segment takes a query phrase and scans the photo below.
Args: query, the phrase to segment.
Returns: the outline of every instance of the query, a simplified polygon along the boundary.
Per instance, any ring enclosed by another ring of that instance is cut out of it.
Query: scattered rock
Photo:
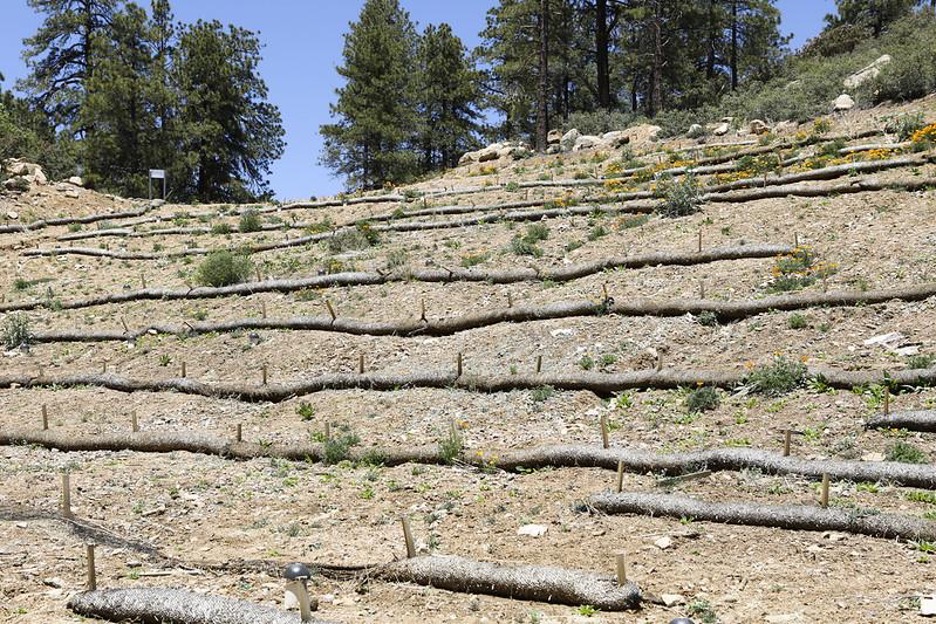
[[[852,109],[855,105],[854,100],[847,94],[842,94],[836,98],[833,103],[833,112],[843,112]]]
[[[548,529],[545,525],[533,524],[522,525],[517,531],[517,534],[534,537],[539,537],[544,536]]]
[[[604,133],[601,137],[602,141],[607,144],[607,146],[613,149],[617,149],[629,144],[631,140],[631,137],[627,131],[622,131],[611,131]]]
[[[76,199],[80,198],[80,195],[78,191],[74,190],[67,190],[64,192],[64,196],[71,199]]]
[[[756,135],[760,135],[767,134],[770,130],[767,124],[762,120],[758,119],[754,119],[750,121],[749,126],[750,133]]]
[[[73,176],[68,178],[65,182],[74,186],[83,187],[83,179],[78,176]]]
[[[883,453],[875,452],[865,454],[861,457],[862,461],[875,462],[881,462],[885,461],[886,457]]]
[[[547,137],[547,145],[555,145],[559,144],[562,138],[563,134],[561,130],[557,129],[553,129],[548,132]]]
[[[587,149],[592,149],[603,144],[602,138],[590,135],[582,135],[577,138],[571,150],[575,152]]]
[[[847,89],[854,89],[860,86],[864,83],[876,77],[880,74],[881,68],[892,62],[892,56],[885,54],[878,58],[868,66],[850,75],[843,80],[843,86]]]
[[[574,147],[576,142],[582,135],[578,130],[573,128],[566,132],[560,139],[560,144],[562,151],[571,151]]]
[[[666,607],[671,607],[682,604],[685,602],[684,596],[679,594],[661,594],[660,598]]]
[[[697,138],[705,134],[705,130],[703,126],[697,123],[693,123],[689,128],[686,134],[687,137],[692,138]]]
[[[765,621],[769,624],[801,624],[805,622],[801,614],[797,613],[791,614],[777,614],[765,616]]]
[[[931,616],[936,615],[936,596],[922,596],[920,599],[920,616]]]
[[[730,128],[730,124],[727,122],[722,122],[713,127],[712,133],[716,136],[724,136],[729,132]]]
[[[796,122],[788,120],[777,122],[774,126],[773,133],[780,135],[789,133],[795,131],[800,125]]]
[[[6,215],[7,219],[12,220],[18,220],[19,216],[17,212],[14,211],[10,211],[6,213]]]
[[[662,550],[665,550],[671,547],[673,542],[669,536],[663,536],[655,541],[654,544],[657,547]]]

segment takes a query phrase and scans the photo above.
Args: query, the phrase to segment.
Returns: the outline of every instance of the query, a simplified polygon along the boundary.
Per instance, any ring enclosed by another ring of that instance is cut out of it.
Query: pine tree
[[[19,88],[30,95],[35,105],[44,109],[58,124],[68,126],[74,122],[87,91],[87,84],[94,72],[97,60],[95,50],[97,37],[105,35],[112,22],[119,0],[28,0],[29,6],[46,16],[36,35],[25,40],[24,57],[31,72],[30,76],[18,84]],[[83,128],[73,128],[80,134]]]
[[[417,34],[407,12],[401,9],[397,0],[366,0],[357,22],[352,23],[344,38],[343,64],[336,69],[346,84],[336,90],[337,102],[330,107],[335,123],[323,125],[320,129],[324,144],[321,162],[345,177],[350,188],[376,188],[389,183],[405,182],[415,175],[418,165],[413,143],[418,131],[416,77],[413,69],[416,65]]]
[[[261,43],[253,32],[232,26],[225,29],[220,22],[199,21],[182,29],[173,64],[174,80],[180,90],[176,133],[181,139],[175,164],[170,167],[176,181],[175,187],[183,198],[196,198],[202,202],[223,201],[231,202],[246,201],[268,196],[269,188],[265,178],[273,161],[281,156],[285,148],[281,118],[278,108],[267,102],[267,86],[258,73]]]
[[[421,168],[423,172],[455,167],[460,155],[476,147],[480,116],[478,106],[481,99],[479,75],[467,57],[467,52],[462,42],[453,32],[448,24],[443,23],[437,27],[431,25],[426,28],[420,39],[417,55],[419,72],[418,79],[418,108],[420,129],[418,143],[422,157]]]

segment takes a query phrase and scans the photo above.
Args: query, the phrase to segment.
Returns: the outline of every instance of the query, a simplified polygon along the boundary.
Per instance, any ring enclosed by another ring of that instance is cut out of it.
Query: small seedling
[[[885,459],[888,461],[913,464],[923,464],[928,463],[928,459],[923,451],[912,444],[899,440],[888,447],[885,453]]]
[[[720,404],[720,398],[716,388],[711,386],[703,386],[691,390],[687,395],[684,403],[689,413],[696,413],[706,411],[711,411],[717,409]]]
[[[803,385],[806,379],[807,371],[805,364],[782,356],[778,356],[769,364],[763,365],[752,370],[746,378],[746,383],[755,391],[771,396],[778,396],[791,391]]]
[[[303,400],[296,409],[296,412],[302,421],[310,421],[314,419],[316,411],[313,405]]]

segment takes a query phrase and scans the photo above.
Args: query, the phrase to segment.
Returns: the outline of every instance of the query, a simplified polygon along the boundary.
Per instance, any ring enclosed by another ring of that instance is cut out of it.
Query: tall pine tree
[[[337,70],[346,83],[336,90],[337,102],[329,107],[336,123],[321,125],[320,132],[325,141],[321,162],[346,178],[349,188],[373,189],[389,183],[400,183],[412,179],[419,167],[414,142],[418,130],[417,107],[417,77],[413,69],[416,65],[417,34],[407,12],[400,7],[398,0],[366,0],[357,22],[352,23],[344,38],[343,63]]]

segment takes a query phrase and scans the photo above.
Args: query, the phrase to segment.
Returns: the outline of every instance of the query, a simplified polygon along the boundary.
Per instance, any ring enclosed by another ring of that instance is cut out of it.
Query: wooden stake
[[[787,429],[784,434],[783,454],[784,458],[790,456],[791,448],[791,441],[792,431],[789,429]]]
[[[618,462],[616,481],[616,492],[621,493],[623,488],[624,466],[623,460]]]
[[[828,473],[823,473],[822,479],[821,492],[820,504],[822,508],[827,508],[829,500],[829,482],[830,482]]]
[[[701,229],[698,232],[698,239],[697,250],[700,254],[701,253],[703,248],[703,233]]]
[[[624,553],[617,553],[615,558],[616,560],[617,581],[619,586],[623,586],[627,583],[626,566],[625,556]]]
[[[242,425],[243,424],[239,423],[236,426],[236,442],[240,443],[241,441],[242,443]]]
[[[91,542],[86,545],[87,559],[87,587],[88,591],[96,591],[96,577],[95,554],[95,549],[96,543]]]
[[[141,280],[142,288],[145,289],[147,288],[147,284],[146,281],[145,276],[142,272],[140,275]]]
[[[512,308],[512,303],[513,305],[512,298],[511,294],[508,290],[507,295],[508,308]]]
[[[122,316],[121,315],[120,320],[125,331],[125,333],[130,333],[130,331],[124,317]]]
[[[42,427],[43,431],[48,430],[48,414],[47,407],[44,403],[41,407],[42,417]]]
[[[335,321],[337,317],[333,307],[330,301],[331,300],[326,299],[325,301],[328,311],[331,316],[333,322]]]
[[[139,429],[137,414],[134,410],[131,414],[131,420],[132,432],[137,433]]]
[[[536,364],[535,371],[537,374],[541,373],[542,367],[542,359],[543,361],[542,355],[538,355],[536,359]]]
[[[365,364],[364,355],[360,353],[359,357],[358,366],[358,372],[363,375],[365,371]]]
[[[107,371],[107,363],[105,360],[102,365],[102,373],[106,373]]]
[[[704,281],[700,281],[699,286],[700,295],[700,299],[705,299],[706,295],[705,285]]]
[[[73,517],[71,508],[70,489],[70,474],[66,471],[62,473],[62,500],[61,513],[65,518],[69,518]]]
[[[602,285],[603,301],[607,301],[609,298],[608,294],[607,283],[603,283]]]
[[[890,406],[890,397],[889,386],[885,385],[884,389],[883,404],[883,412],[885,416],[889,416]]]
[[[256,266],[255,269],[256,277],[258,282],[264,281],[262,279],[262,278],[259,266]]]
[[[331,431],[330,422],[326,421],[325,424],[325,430],[324,432],[326,441],[332,440],[331,439]]]
[[[428,322],[426,316],[426,310],[425,301],[423,298],[421,301],[421,309],[420,320],[424,322]]]
[[[799,243],[798,232],[794,232],[794,248],[798,248],[799,247]]]
[[[266,363],[264,363],[261,370],[262,374],[262,385],[267,385],[268,372],[268,368]]]
[[[267,309],[265,301],[261,301],[261,309],[262,317],[265,321],[267,318]]]
[[[182,360],[181,365],[181,377],[184,378],[186,377],[186,362]]]
[[[460,351],[457,355],[456,370],[456,378],[461,378],[463,371],[463,355]]]
[[[662,353],[658,351],[657,353],[656,368],[657,371],[661,371],[663,367],[663,362]]]
[[[603,413],[600,417],[600,423],[602,443],[602,447],[605,449],[609,449],[609,436],[607,415]]]
[[[416,555],[416,549],[411,530],[409,519],[405,517],[401,519],[404,536],[407,555],[407,558],[414,558]]]

